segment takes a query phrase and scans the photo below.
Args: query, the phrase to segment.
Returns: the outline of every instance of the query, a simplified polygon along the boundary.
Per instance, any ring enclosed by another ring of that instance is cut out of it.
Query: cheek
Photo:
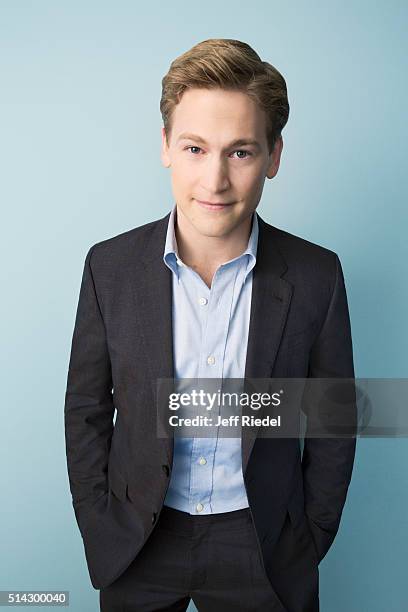
[[[194,193],[194,178],[190,172],[184,171],[182,167],[173,168],[171,179],[173,191],[176,194],[180,196],[185,195],[186,197],[190,194]]]
[[[246,172],[242,171],[236,174],[235,185],[240,189],[242,193],[253,194],[257,194],[262,187],[264,180],[262,174],[257,172],[251,171]]]

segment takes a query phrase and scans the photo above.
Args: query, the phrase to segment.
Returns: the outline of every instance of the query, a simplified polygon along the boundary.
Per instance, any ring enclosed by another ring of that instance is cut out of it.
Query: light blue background
[[[1,252],[2,272],[2,400],[0,589],[69,589],[72,612],[98,611],[98,594],[89,581],[82,544],[71,505],[66,468],[63,409],[69,351],[84,259],[88,248],[96,242],[165,215],[173,204],[168,170],[162,168],[159,155],[161,118],[159,110],[161,79],[174,58],[201,40],[215,37],[243,39],[281,71],[287,80],[291,112],[284,134],[284,148],[279,175],[266,183],[259,211],[265,220],[337,252],[342,262],[348,292],[355,353],[356,374],[360,377],[407,377],[407,188],[406,184],[407,100],[407,2],[229,2],[96,2],[84,1],[58,2],[1,1],[0,7],[0,143],[2,226]],[[320,567],[322,612],[403,612],[408,609],[407,581],[408,527],[408,441],[404,440],[359,440],[354,472],[340,530],[334,544]]]

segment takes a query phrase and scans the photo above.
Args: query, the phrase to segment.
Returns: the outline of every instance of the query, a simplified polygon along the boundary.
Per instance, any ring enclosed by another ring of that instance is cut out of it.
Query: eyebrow
[[[225,148],[228,149],[236,146],[240,146],[251,145],[256,147],[260,149],[261,147],[260,143],[253,139],[242,138],[233,141]],[[206,141],[198,135],[190,133],[183,133],[178,137],[177,142],[184,140],[193,140],[201,143],[207,145]]]

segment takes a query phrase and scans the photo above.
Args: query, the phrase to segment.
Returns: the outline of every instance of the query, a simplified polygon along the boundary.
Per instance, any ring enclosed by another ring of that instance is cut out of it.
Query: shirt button
[[[197,512],[201,512],[204,508],[203,504],[199,503],[196,506],[196,508]]]
[[[205,465],[207,462],[205,458],[204,457],[200,457],[199,462],[200,465]]]
[[[215,363],[215,357],[213,356],[209,356],[207,359],[207,363],[210,365],[214,365]]]
[[[200,305],[203,306],[207,304],[208,302],[208,300],[204,297],[200,297],[199,300],[198,299]]]

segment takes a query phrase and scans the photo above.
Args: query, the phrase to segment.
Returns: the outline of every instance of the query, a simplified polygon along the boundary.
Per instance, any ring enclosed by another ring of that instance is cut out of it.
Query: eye
[[[253,154],[249,151],[245,150],[238,150],[233,153],[243,153],[246,155],[243,157],[238,157],[238,159],[246,159],[247,157],[252,155]]]
[[[194,146],[189,146],[185,148],[187,149],[185,150],[196,149],[201,150],[200,147]],[[194,154],[195,154],[192,150],[191,152]]]

